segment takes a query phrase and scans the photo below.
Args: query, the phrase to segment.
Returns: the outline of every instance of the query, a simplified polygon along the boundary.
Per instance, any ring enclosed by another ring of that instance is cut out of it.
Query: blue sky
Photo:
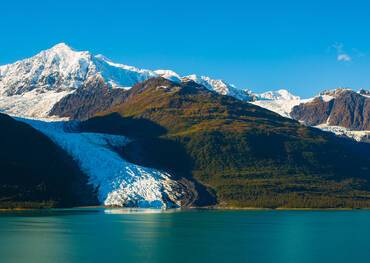
[[[198,0],[176,1],[127,1],[99,0],[82,1],[72,0],[54,1],[12,1],[4,0],[1,4],[0,23],[1,27],[0,40],[0,64],[6,64],[30,56],[59,42],[64,42],[79,50],[88,50],[94,53],[101,53],[115,61],[148,69],[167,68],[172,69],[183,75],[192,73],[208,75],[214,78],[221,78],[242,88],[249,88],[258,92],[271,89],[286,88],[295,93],[304,97],[312,96],[323,89],[347,86],[356,89],[370,87],[370,17],[368,13],[370,9],[370,1],[327,1],[323,0],[299,1],[237,1],[233,0],[221,1],[204,1]]]

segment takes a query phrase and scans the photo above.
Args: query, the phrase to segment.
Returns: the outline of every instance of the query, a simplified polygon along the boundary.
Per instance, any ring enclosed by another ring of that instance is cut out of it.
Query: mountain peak
[[[179,83],[181,82],[181,77],[175,72],[171,70],[166,70],[161,69],[153,71],[160,76],[166,79],[170,80],[174,82]]]
[[[62,42],[60,43],[59,43],[55,45],[51,48],[49,49],[56,50],[71,50],[71,51],[73,50],[70,46],[63,42]]]
[[[319,96],[324,95],[335,95],[345,92],[354,92],[351,88],[343,87],[337,87],[339,88],[332,89],[328,89],[323,91],[319,93]]]
[[[89,62],[92,60],[92,56],[90,52],[86,51],[78,51],[74,49],[65,43],[61,43],[57,44],[50,48],[41,52],[35,56],[30,59],[33,59],[38,57],[45,60],[49,60],[50,62],[54,63],[59,61],[64,63],[65,65],[72,64],[76,65],[76,62],[84,60],[85,61]]]
[[[77,51],[65,43],[63,42],[55,45],[50,48],[40,52],[39,54],[48,55],[56,55],[64,57],[74,56],[89,55],[89,52],[85,51]]]
[[[21,116],[44,116],[55,102],[81,86],[90,76],[95,74],[94,67],[90,53],[75,51],[64,43],[60,43],[48,49],[40,52],[34,56],[1,67],[0,93],[2,96],[2,100],[0,106],[5,107],[13,114]]]
[[[261,94],[257,94],[257,98],[264,100],[298,100],[301,98],[299,97],[294,95],[289,92],[288,90],[284,89],[281,89],[277,90],[265,92]]]

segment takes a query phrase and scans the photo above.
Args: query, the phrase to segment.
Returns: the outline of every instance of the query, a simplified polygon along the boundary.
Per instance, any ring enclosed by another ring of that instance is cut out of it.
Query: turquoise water
[[[198,210],[161,212],[153,210],[141,210],[135,211],[115,209],[85,209],[81,210],[55,210],[39,212],[24,212],[0,213],[0,263],[36,263],[126,262],[272,262],[276,263],[297,262],[370,262],[370,211],[220,211]]]

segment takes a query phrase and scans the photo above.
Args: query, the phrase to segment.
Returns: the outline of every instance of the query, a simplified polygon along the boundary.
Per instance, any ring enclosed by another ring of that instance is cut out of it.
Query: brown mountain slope
[[[98,76],[89,80],[86,84],[79,88],[73,93],[66,96],[54,105],[49,114],[51,116],[65,117],[80,120],[84,120],[93,117],[97,113],[108,109],[113,106],[122,102],[126,97],[127,92],[122,89],[113,89],[106,84],[102,78]]]
[[[258,207],[370,207],[370,150],[367,145],[353,143],[313,128],[302,126],[298,122],[281,117],[274,113],[248,103],[239,101],[231,97],[215,94],[192,82],[176,84],[158,77],[137,85],[130,91],[126,101],[95,118],[85,122],[83,126],[85,130],[123,134],[135,137],[134,141],[122,151],[126,158],[134,162],[168,170],[180,178],[186,177],[207,187],[210,193],[216,197],[218,204],[223,206]],[[206,194],[200,191],[197,204],[211,203]],[[126,125],[127,121],[140,123],[140,125]],[[115,112],[119,114],[108,115]]]

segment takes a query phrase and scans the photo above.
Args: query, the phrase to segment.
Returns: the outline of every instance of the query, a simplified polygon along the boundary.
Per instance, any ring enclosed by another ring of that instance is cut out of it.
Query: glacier
[[[149,208],[161,208],[180,207],[184,196],[186,195],[186,189],[184,185],[171,179],[171,175],[165,172],[130,163],[122,158],[119,154],[114,151],[113,147],[123,147],[128,144],[131,140],[125,136],[121,136],[97,133],[77,132],[78,122],[48,121],[42,121],[33,119],[17,118],[16,119],[26,123],[45,134],[55,143],[72,156],[74,160],[78,163],[82,171],[88,175],[90,183],[98,189],[98,198],[101,203],[106,206],[132,207]]]
[[[291,118],[290,114],[294,106],[307,102],[309,100],[302,99],[298,96],[293,95],[289,91],[284,89],[273,91],[269,91],[259,94],[253,94],[255,98],[251,103],[274,112],[282,116],[287,118]]]
[[[359,142],[366,142],[370,143],[370,131],[365,130],[361,131],[357,131],[349,129],[344,127],[338,126],[334,126],[326,124],[319,124],[321,125],[313,126],[320,129],[324,131],[330,132],[335,134],[338,136],[342,136],[347,137]]]

